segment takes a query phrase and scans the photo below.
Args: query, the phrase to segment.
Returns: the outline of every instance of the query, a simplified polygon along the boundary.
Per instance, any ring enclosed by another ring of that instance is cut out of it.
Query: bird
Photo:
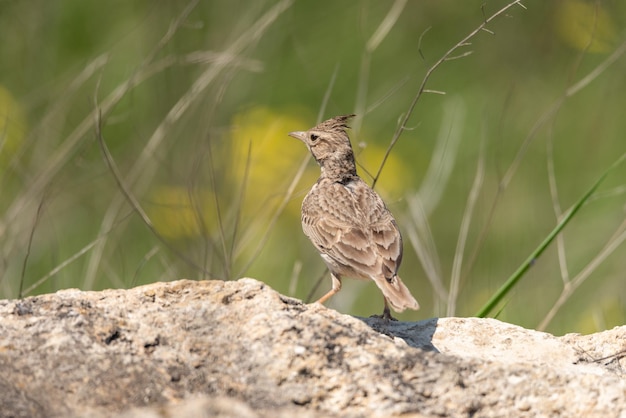
[[[323,303],[341,290],[343,277],[374,281],[383,294],[384,306],[382,315],[373,315],[388,320],[393,320],[389,306],[398,313],[408,309],[419,310],[419,304],[398,275],[403,253],[402,237],[395,219],[380,196],[357,175],[354,153],[346,130],[348,121],[356,115],[351,114],[333,117],[306,131],[294,131],[287,134],[304,143],[320,167],[322,173],[304,199],[301,208],[301,221],[303,231],[319,252],[330,272],[333,287],[316,302]]]

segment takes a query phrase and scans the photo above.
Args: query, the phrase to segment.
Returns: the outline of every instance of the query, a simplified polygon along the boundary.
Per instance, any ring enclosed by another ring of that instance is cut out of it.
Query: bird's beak
[[[288,135],[292,137],[300,140],[304,142],[306,137],[306,132],[302,131],[295,131],[293,132],[289,132]]]

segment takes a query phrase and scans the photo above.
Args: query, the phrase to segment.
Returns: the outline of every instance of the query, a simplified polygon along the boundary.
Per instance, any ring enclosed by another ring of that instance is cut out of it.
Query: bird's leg
[[[382,319],[386,320],[397,321],[397,319],[392,316],[391,313],[388,302],[386,297],[383,296],[384,300],[384,308],[382,316],[381,314]]]
[[[341,289],[342,285],[340,276],[336,276],[335,274],[331,272],[332,286],[331,290],[329,291],[319,299],[315,302],[322,304],[335,294]]]
[[[384,300],[384,309],[382,314],[380,315],[372,315],[371,317],[375,318],[379,318],[384,320],[387,321],[397,321],[397,319],[392,316],[391,313],[388,302],[386,297],[383,296]]]

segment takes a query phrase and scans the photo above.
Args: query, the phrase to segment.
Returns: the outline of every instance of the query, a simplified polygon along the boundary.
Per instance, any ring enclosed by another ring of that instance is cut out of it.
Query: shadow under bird
[[[347,121],[356,115],[345,115],[331,118],[306,131],[291,131],[288,135],[303,141],[321,168],[321,175],[302,202],[301,217],[303,231],[320,253],[331,274],[332,288],[316,302],[323,303],[340,290],[342,276],[365,280],[373,280],[382,292],[384,297],[383,318],[392,319],[389,306],[399,313],[407,309],[419,310],[419,304],[398,276],[403,251],[402,238],[395,220],[379,195],[357,175],[353,151],[347,133]]]

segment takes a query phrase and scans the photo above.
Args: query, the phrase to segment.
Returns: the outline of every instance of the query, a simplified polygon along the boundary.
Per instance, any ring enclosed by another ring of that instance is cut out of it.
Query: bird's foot
[[[379,318],[384,320],[388,322],[389,321],[397,321],[397,319],[392,316],[391,313],[391,312],[388,306],[385,306],[383,313],[380,315],[373,315],[369,317],[374,318]]]

